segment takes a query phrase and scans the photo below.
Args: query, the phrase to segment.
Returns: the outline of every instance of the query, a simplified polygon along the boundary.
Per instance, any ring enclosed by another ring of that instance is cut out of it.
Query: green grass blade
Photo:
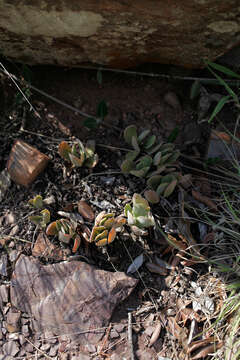
[[[208,66],[210,66],[216,70],[217,70],[229,76],[240,79],[240,75],[236,73],[230,69],[226,67],[219,64],[214,63],[209,61],[206,62]]]
[[[208,123],[212,123],[211,122],[221,110],[223,107],[228,101],[230,97],[230,95],[228,95],[221,98],[221,99],[216,106],[211,115],[208,121]]]
[[[236,94],[222,78],[218,75],[208,66],[209,71],[216,77],[221,85],[225,87],[225,88],[229,94],[230,95],[231,95],[234,100],[234,101],[238,102],[238,98]]]

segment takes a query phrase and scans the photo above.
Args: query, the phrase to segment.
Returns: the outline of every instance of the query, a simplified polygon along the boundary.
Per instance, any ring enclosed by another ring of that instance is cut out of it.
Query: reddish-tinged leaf
[[[113,226],[109,232],[108,237],[108,243],[112,243],[114,240],[116,236],[116,231],[114,227]]]
[[[71,151],[71,147],[69,146],[67,142],[63,141],[59,144],[58,151],[60,156],[64,159],[68,161],[70,161],[69,154]]]
[[[56,225],[56,221],[53,222],[48,225],[48,226],[46,230],[46,234],[49,235],[57,235],[58,233],[57,227]]]
[[[101,240],[99,240],[96,244],[96,246],[100,246],[98,247],[104,246],[108,244],[108,240],[109,239],[105,238]]]
[[[81,243],[81,240],[79,236],[76,236],[74,240],[74,245],[72,249],[72,252],[75,253],[78,249]]]

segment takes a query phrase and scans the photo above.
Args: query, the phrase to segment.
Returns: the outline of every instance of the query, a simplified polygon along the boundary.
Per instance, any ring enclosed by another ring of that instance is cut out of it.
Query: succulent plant
[[[29,200],[28,203],[30,206],[36,209],[40,209],[43,208],[43,200],[41,195],[36,195],[34,198]]]
[[[135,233],[136,228],[143,230],[150,227],[155,225],[155,222],[153,217],[151,211],[148,201],[145,199],[139,194],[135,193],[133,196],[132,201],[132,207],[130,204],[126,204],[124,210],[125,215],[127,218],[128,226],[129,224],[132,228]]]
[[[181,153],[177,150],[175,150],[175,145],[171,143],[162,143],[156,144],[156,135],[149,135],[150,131],[149,130],[145,130],[138,135],[136,126],[130,125],[125,129],[124,134],[125,141],[133,147],[133,150],[128,152],[121,166],[122,173],[128,174],[147,179],[147,183],[150,188],[155,191],[159,187],[157,194],[147,193],[147,196],[152,195],[147,199],[151,202],[156,203],[159,195],[168,196],[173,192],[176,185],[175,182],[178,178],[176,171],[177,166],[176,162]],[[174,179],[170,181],[169,178],[165,178],[168,173],[173,174]],[[155,198],[151,201],[153,195]],[[168,184],[169,188],[167,190]]]
[[[49,210],[45,209],[43,209],[40,213],[40,215],[37,215],[29,216],[29,220],[35,224],[36,225],[42,227],[40,228],[45,228],[46,226],[50,221],[50,214]]]
[[[70,244],[69,243],[72,238],[74,241],[73,252],[76,252],[81,243],[81,239],[79,235],[76,232],[77,223],[74,222],[67,219],[61,218],[49,224],[46,230],[46,234],[50,236],[56,235],[60,241],[66,244]]]
[[[89,168],[91,168],[95,167],[98,162],[98,156],[95,152],[95,141],[93,140],[88,140],[85,147],[83,144],[80,140],[77,140],[71,147],[67,142],[63,141],[59,144],[59,146],[58,150],[61,157],[68,162],[71,162],[74,167],[80,167],[85,166]]]
[[[123,216],[114,217],[116,216],[112,213],[107,213],[104,211],[100,213],[99,213],[95,220],[95,223],[91,233],[90,240],[90,242],[94,242],[97,246],[104,246],[113,242],[116,236],[116,233],[121,230],[124,225],[126,221]]]

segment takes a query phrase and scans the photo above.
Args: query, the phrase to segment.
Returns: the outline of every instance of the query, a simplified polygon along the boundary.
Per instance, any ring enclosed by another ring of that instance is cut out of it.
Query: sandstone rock
[[[1,302],[1,301],[5,303],[8,303],[9,297],[9,286],[7,285],[0,285],[0,304]]]
[[[43,257],[48,259],[61,260],[63,259],[64,253],[63,255],[63,250],[59,247],[51,243],[45,233],[41,232],[38,236],[33,248],[32,253],[33,256],[38,257]]]
[[[35,179],[46,167],[49,160],[48,156],[42,153],[35,148],[26,143],[21,140],[17,140],[14,144],[10,153],[8,161],[7,166],[8,171],[12,180],[18,184],[26,186],[30,185]]]
[[[181,65],[189,67],[198,67],[203,65],[203,58],[212,60],[240,42],[239,33],[240,28],[239,7],[239,2],[235,0],[222,1],[216,0],[183,0],[174,2],[163,0],[156,1],[152,0],[144,1],[120,0],[100,2],[96,0],[83,1],[63,0],[59,3],[51,0],[32,0],[30,4],[28,0],[16,1],[2,0],[0,4],[0,47],[3,55],[8,58],[30,64],[54,64],[73,67],[89,62],[116,67],[130,67],[145,62],[156,62]]]
[[[32,324],[40,331],[52,330],[56,335],[65,334],[73,334],[72,337],[77,339],[77,341],[83,345],[90,343],[96,344],[103,335],[103,332],[94,331],[93,329],[102,328],[107,325],[114,309],[117,304],[128,296],[136,285],[138,281],[120,272],[113,273],[98,269],[81,261],[65,262],[44,266],[36,259],[23,255],[17,260],[11,282],[11,287],[10,292],[12,305],[24,312],[30,314],[36,321]]]
[[[9,276],[8,275],[8,261],[7,254],[2,254],[2,256],[0,258],[0,275],[4,276],[5,277]]]
[[[7,342],[3,345],[3,353],[6,355],[15,356],[19,351],[20,350],[19,345],[16,341],[11,340]]]

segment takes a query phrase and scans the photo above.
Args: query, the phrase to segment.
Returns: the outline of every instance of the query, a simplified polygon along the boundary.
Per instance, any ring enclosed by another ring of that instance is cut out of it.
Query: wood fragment
[[[133,345],[132,338],[132,313],[130,312],[128,312],[128,341],[129,345],[130,353],[131,360],[135,360]]]

